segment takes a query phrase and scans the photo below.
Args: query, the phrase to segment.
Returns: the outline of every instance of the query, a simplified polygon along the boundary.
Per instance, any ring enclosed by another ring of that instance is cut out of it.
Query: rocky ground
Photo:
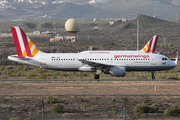
[[[16,81],[10,82],[6,81],[4,82],[0,82],[0,120],[7,120],[12,117],[20,117],[24,118],[33,117],[37,120],[41,120],[42,113],[41,110],[41,101],[42,97],[45,102],[47,97],[51,95],[57,100],[53,103],[47,104],[45,103],[44,110],[45,112],[45,120],[57,120],[61,119],[66,120],[76,120],[74,119],[82,120],[86,119],[107,120],[115,120],[119,119],[120,114],[123,110],[124,102],[124,97],[126,97],[126,109],[130,115],[131,119],[156,120],[162,119],[169,120],[176,120],[180,119],[179,116],[165,116],[164,111],[168,108],[173,109],[171,108],[179,107],[180,95],[180,81],[156,81],[152,82],[148,81],[137,81],[133,82],[123,81],[65,81],[50,82],[52,81],[44,82],[20,82]],[[142,103],[148,105],[157,104],[159,107],[159,111],[156,113],[141,113],[133,112],[133,107]],[[57,103],[60,103],[64,108],[64,112],[57,114],[51,112],[51,108]],[[157,87],[157,91],[155,91],[155,84]],[[125,119],[128,119],[127,115]]]

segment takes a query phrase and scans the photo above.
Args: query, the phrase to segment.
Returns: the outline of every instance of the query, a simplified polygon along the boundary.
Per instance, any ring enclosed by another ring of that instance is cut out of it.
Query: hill
[[[91,5],[89,4],[77,4],[68,2],[57,4],[47,4],[33,10],[31,14],[35,15],[36,16],[43,16],[45,15],[53,17],[59,17],[60,19],[69,18],[79,18],[77,19],[84,18],[88,19],[97,18],[135,18],[137,13],[140,13],[145,14],[151,16],[155,15],[160,18],[176,18],[176,15],[180,14],[180,0],[130,0],[120,0],[122,1],[116,0],[110,0],[109,2],[105,3],[100,3]]]
[[[56,17],[60,17],[60,19],[69,18],[93,18],[94,13],[95,14],[99,15],[101,13],[106,12],[98,8],[92,6],[88,4],[84,5],[79,5],[67,2],[66,3],[56,4],[48,4],[34,10],[33,13],[35,15],[40,15],[38,16],[42,15],[42,16],[44,15]]]
[[[76,0],[73,1],[55,4],[47,4],[43,5],[39,3],[38,4],[22,3],[18,3],[12,2],[7,4],[12,7],[4,9],[5,8],[0,8],[1,11],[0,16],[0,20],[10,20],[14,18],[28,20],[33,20],[54,19],[52,18],[61,19],[68,19],[73,17],[74,18],[80,19],[82,18],[86,19],[101,18],[135,18],[137,13],[145,14],[149,16],[151,16],[155,15],[159,18],[169,18],[174,19],[180,15],[180,0],[110,0],[105,3],[89,4],[88,5],[88,1],[83,1],[82,3],[79,1],[74,1]]]
[[[147,39],[149,39],[154,35],[159,35],[160,37],[160,41],[163,42],[161,41],[165,38],[174,42],[179,43],[180,35],[179,33],[180,29],[180,25],[177,23],[172,22],[161,19],[155,18],[141,14],[140,16],[139,14],[139,26],[140,40],[144,45],[147,41]],[[135,19],[127,22],[117,21],[114,26],[106,26],[102,29],[104,29],[104,33],[108,38],[105,39],[120,41],[128,43],[133,42],[133,40],[137,40],[136,39],[137,33],[137,19]],[[134,41],[135,42],[137,41]]]
[[[109,11],[112,14],[109,14],[109,17],[118,17],[122,18],[126,17],[125,18],[129,17],[130,18],[134,18],[138,12],[139,13],[145,14],[151,16],[155,15],[161,18],[175,18],[177,13],[178,15],[180,10],[179,6],[180,0],[111,0],[106,4],[95,4],[94,6],[101,8],[103,10]]]

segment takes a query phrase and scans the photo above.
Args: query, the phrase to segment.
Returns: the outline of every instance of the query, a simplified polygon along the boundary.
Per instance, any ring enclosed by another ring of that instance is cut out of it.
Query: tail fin
[[[179,65],[178,57],[178,53],[177,51],[177,56],[175,60],[176,61],[174,61],[177,66]]]
[[[158,40],[158,36],[156,35],[152,37],[149,42],[145,45],[141,51],[143,51],[147,53],[154,53],[156,48],[156,45]]]
[[[33,57],[39,52],[41,52],[36,46],[29,38],[22,30],[20,27],[11,27],[12,32],[14,40],[16,47],[17,53],[19,57],[24,57],[28,56],[29,57]]]

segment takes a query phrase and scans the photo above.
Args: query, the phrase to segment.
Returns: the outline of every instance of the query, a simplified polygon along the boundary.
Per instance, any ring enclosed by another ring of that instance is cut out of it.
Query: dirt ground
[[[91,120],[118,120],[120,115],[123,110],[124,106],[124,97],[126,97],[126,108],[132,120],[136,119],[139,120],[157,120],[161,119],[166,120],[176,120],[180,119],[180,116],[165,116],[164,112],[167,108],[171,109],[180,106],[180,81],[98,81],[76,81],[36,82],[23,82],[15,81],[11,82],[5,81],[0,81],[0,120],[7,120],[12,117],[19,117],[23,118],[33,117],[37,120],[42,120],[41,100],[43,97],[44,103],[48,95],[49,96],[51,95],[58,100],[54,103],[44,105],[45,116],[45,120],[82,120],[86,119]],[[156,104],[160,107],[158,113],[141,113],[133,112],[133,107],[142,103],[148,105]],[[51,112],[51,108],[57,103],[59,103],[64,106],[64,112],[57,114]],[[155,91],[155,84],[157,87],[157,91]],[[128,117],[126,114],[126,120]]]

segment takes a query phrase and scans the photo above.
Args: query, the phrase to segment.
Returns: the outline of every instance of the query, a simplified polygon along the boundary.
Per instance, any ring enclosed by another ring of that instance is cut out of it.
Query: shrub
[[[179,115],[180,113],[180,109],[176,108],[175,107],[172,111],[172,114],[175,115]]]
[[[172,115],[172,111],[170,109],[166,109],[165,112],[166,117],[167,116],[171,116]]]
[[[147,106],[147,105],[142,104],[140,105],[135,106],[133,110],[134,112],[145,113],[154,113],[158,112],[159,108],[156,104],[152,104],[151,106]]]
[[[56,113],[62,113],[64,109],[64,107],[58,103],[51,108],[51,112]]]
[[[23,120],[35,120],[35,118],[34,118],[28,117],[30,118],[26,118]]]
[[[112,99],[111,102],[112,103],[116,102],[116,100],[114,99]]]
[[[48,103],[46,104],[51,103],[56,103],[57,101],[57,99],[52,96],[48,96],[46,99],[45,103]]]
[[[13,117],[8,120],[24,120],[20,117]]]
[[[165,111],[165,115],[168,116],[179,115],[180,113],[180,109],[179,108],[175,108],[171,110],[170,109],[166,109]]]
[[[151,112],[155,113],[159,111],[159,108],[157,104],[153,104],[149,107],[151,107],[153,111]]]
[[[149,107],[148,106],[141,104],[142,105],[138,105],[134,107],[133,111],[135,112],[144,113],[148,113],[149,109],[148,111]]]

